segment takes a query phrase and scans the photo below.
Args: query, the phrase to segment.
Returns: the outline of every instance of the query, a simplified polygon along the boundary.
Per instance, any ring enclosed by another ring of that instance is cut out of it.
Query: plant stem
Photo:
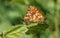
[[[55,1],[54,13],[54,17],[55,25],[55,31],[56,31],[55,35],[56,33],[55,38],[59,38],[59,27],[58,20],[58,16],[57,18],[58,13],[57,10],[58,12],[57,7],[57,0],[53,0]]]
[[[36,34],[35,38],[40,38],[40,32],[36,33]]]
[[[3,31],[2,34],[2,38],[4,38],[5,35]]]

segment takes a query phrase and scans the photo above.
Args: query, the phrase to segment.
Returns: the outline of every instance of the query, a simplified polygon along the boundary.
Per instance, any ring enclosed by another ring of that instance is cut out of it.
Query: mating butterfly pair
[[[37,7],[33,6],[29,6],[29,7],[24,17],[24,22],[44,22],[44,16],[43,16],[41,11],[39,11]]]

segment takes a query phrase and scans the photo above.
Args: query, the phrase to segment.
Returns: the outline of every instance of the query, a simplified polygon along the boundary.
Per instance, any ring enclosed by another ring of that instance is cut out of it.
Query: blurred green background
[[[0,0],[0,38],[60,38],[60,0]],[[46,19],[46,22],[42,24],[36,23],[31,23],[27,25],[24,24],[23,21],[24,23],[23,19],[25,14],[27,10],[29,5],[34,6],[36,6],[41,12],[42,10],[42,13]],[[27,29],[27,27],[28,27],[28,28]]]

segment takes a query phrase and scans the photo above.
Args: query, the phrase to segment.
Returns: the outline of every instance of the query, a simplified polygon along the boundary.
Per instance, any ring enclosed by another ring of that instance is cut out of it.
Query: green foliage
[[[41,32],[47,29],[49,25],[45,23],[41,24],[38,24],[35,26],[30,27],[28,31],[27,30],[26,34],[35,34],[39,32]]]
[[[23,27],[19,26],[17,27],[15,27],[13,28],[7,32],[6,33],[5,35],[7,35],[4,37],[9,38],[20,38],[20,36],[24,34],[28,29],[27,30],[26,26],[21,26]]]
[[[59,38],[60,33],[59,35],[60,23],[60,0],[57,0],[57,2],[53,0],[0,0],[0,38],[3,36],[2,33],[3,31],[4,33],[4,37],[7,38],[26,38],[24,37],[28,38],[32,38],[34,37],[30,36],[31,33],[35,38],[34,34],[40,33],[42,34],[40,34],[41,38],[46,38],[44,37],[49,38],[52,38],[50,37],[55,38]],[[29,5],[31,5],[36,6],[41,12],[42,10],[42,13],[44,16],[46,20],[45,19],[45,23],[41,24],[42,23],[31,23],[27,25],[24,24],[23,21],[24,23],[23,19]],[[29,34],[29,35],[24,34],[26,33]],[[28,36],[30,37],[27,37]],[[47,36],[48,36],[49,37],[47,37]]]

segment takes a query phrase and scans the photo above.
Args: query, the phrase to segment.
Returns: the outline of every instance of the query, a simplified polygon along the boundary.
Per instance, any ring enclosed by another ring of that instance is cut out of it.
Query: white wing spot
[[[42,18],[42,16],[38,16],[38,18]]]

